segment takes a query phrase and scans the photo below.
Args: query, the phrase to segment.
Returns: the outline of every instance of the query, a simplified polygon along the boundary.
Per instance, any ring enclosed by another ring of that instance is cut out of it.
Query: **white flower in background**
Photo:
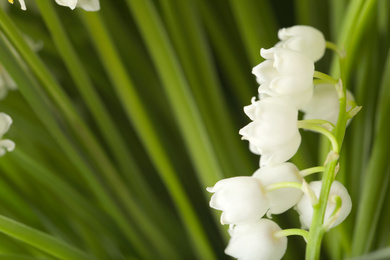
[[[231,238],[227,247],[225,253],[240,260],[281,260],[287,248],[287,237],[282,237],[280,238],[275,236],[275,232],[281,231],[281,228],[273,221],[266,219],[260,219],[258,222],[239,224],[230,228],[229,231]]]
[[[214,193],[210,201],[210,207],[218,210],[222,210],[221,221],[222,224],[234,224],[257,221],[266,213],[269,208],[269,202],[265,195],[262,183],[257,178],[251,177],[244,176],[240,177],[235,177],[221,180],[216,183],[214,187],[210,188],[207,188],[207,191]]]
[[[302,183],[302,178],[299,174],[298,168],[292,163],[287,162],[276,166],[265,167],[258,169],[253,175],[253,177],[260,179],[262,184],[265,186],[282,182],[293,182]],[[300,199],[303,193],[301,190],[294,188],[290,188],[286,187],[267,192],[266,195],[270,203],[270,208],[267,214],[270,217],[271,214],[279,214],[284,212],[296,205]]]
[[[72,10],[78,7],[82,8],[87,11],[96,11],[100,10],[100,4],[99,0],[56,0],[56,3],[63,6],[66,6],[72,9]]]
[[[332,84],[325,84],[316,84],[314,87],[314,93],[312,98],[306,106],[301,109],[305,114],[303,119],[321,119],[326,120],[335,125],[336,125],[338,119],[339,109],[339,98],[335,88]],[[348,101],[355,101],[353,96],[351,92],[347,90],[347,103],[348,105]],[[347,105],[346,109],[348,112],[352,107]],[[348,119],[348,124],[350,121]]]
[[[21,8],[22,10],[26,10],[26,6],[24,0],[19,0],[19,2],[21,6]],[[8,8],[8,4],[6,7],[6,3],[4,0],[2,1],[1,2],[1,7],[4,8]],[[8,0],[9,3],[13,4],[14,2],[14,0]]]
[[[242,139],[249,141],[252,148],[260,154],[261,154],[260,163],[261,167],[274,165],[282,163],[290,159],[297,151],[301,141],[301,137],[297,125],[298,112],[296,108],[283,102],[283,99],[271,97],[256,101],[253,97],[251,105],[244,107],[244,111],[253,122],[250,123],[239,131],[239,134],[242,135]]]
[[[318,61],[324,55],[326,47],[326,41],[321,31],[309,26],[299,25],[287,28],[283,28],[278,31],[278,36],[281,41],[275,46],[289,49],[301,52],[305,54],[314,62]]]
[[[305,54],[292,50],[280,48],[273,48],[269,49],[261,49],[261,56],[266,59],[266,60],[253,68],[252,72],[256,77],[257,81],[260,85],[258,91],[261,97],[261,98],[269,96],[280,97],[284,97],[285,101],[284,102],[292,105],[299,109],[302,107],[311,99],[313,90],[313,85],[314,63]]]
[[[6,139],[2,139],[3,135],[8,131],[11,124],[12,124],[12,120],[7,114],[0,112],[0,156],[3,156],[6,152],[6,151],[10,152],[10,151],[14,150],[15,146],[14,142],[10,140]]]
[[[17,85],[16,84],[8,73],[3,66],[2,67],[0,63],[0,100],[4,98],[7,94],[9,90],[13,90],[17,89]]]
[[[349,214],[351,210],[352,206],[352,202],[347,190],[340,182],[334,181],[331,187],[325,213],[324,223],[326,223],[330,216],[334,213],[335,205],[334,196],[338,196],[341,198],[342,202],[341,208],[336,219],[329,228],[332,228],[340,224]],[[301,199],[298,203],[296,209],[299,215],[299,218],[303,229],[309,229],[312,220],[313,214],[313,209],[311,200],[309,194],[304,194]],[[322,181],[315,181],[310,183],[310,187],[318,199],[322,185]]]
[[[9,74],[4,67],[0,64],[0,100],[5,98],[8,92],[8,91],[17,89],[17,85]],[[34,51],[37,52],[43,48],[43,42],[41,41],[36,41],[32,39],[26,35],[23,35],[23,37],[28,46]],[[18,52],[13,48],[10,49],[15,53],[15,55],[19,56]],[[12,44],[8,42],[9,45],[12,46]]]

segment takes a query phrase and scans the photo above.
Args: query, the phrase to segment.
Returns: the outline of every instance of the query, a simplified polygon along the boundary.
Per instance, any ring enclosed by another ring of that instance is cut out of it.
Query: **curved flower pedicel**
[[[304,120],[315,119],[320,119],[328,121],[334,125],[336,125],[338,117],[339,111],[339,98],[334,86],[333,85],[324,83],[325,84],[316,84],[314,87],[314,93],[312,98],[306,106],[301,109],[305,114],[303,118]],[[355,101],[354,97],[348,89],[346,92],[347,98],[347,103],[346,111],[348,111],[353,107],[350,105],[348,105],[349,102],[354,102]],[[349,119],[348,123],[351,121]]]
[[[207,188],[207,191],[214,193],[210,201],[210,207],[218,210],[222,210],[221,219],[221,224],[236,224],[256,221],[263,217],[269,208],[269,202],[265,194],[265,189],[259,179],[252,177],[241,176],[243,177],[235,177],[221,180],[216,183],[214,187],[210,188]]]
[[[283,28],[278,31],[278,37],[281,41],[275,46],[289,49],[301,52],[308,56],[313,62],[315,62],[322,58],[325,52],[326,46],[326,41],[322,33],[318,30],[310,26],[301,25],[298,25],[287,28]]]
[[[345,220],[345,219],[349,214],[351,210],[352,206],[352,202],[347,190],[341,183],[337,181],[333,181],[330,191],[326,208],[324,222],[326,224],[328,224],[327,228],[329,229],[335,227]],[[312,199],[310,194],[305,193],[302,197],[298,203],[296,209],[299,214],[299,218],[303,229],[309,229],[312,221],[313,216],[313,212]],[[315,181],[310,183],[310,188],[318,199],[321,189],[322,181]]]
[[[268,165],[269,166],[282,163],[290,159],[297,151],[300,145],[301,137],[297,125],[298,112],[296,108],[288,104],[283,103],[283,99],[270,97],[259,101],[252,100],[252,104],[248,106],[244,107],[244,111],[253,122],[250,123],[239,131],[239,134],[242,135],[242,139],[248,140],[254,149],[261,155],[260,164],[261,167]]]
[[[4,113],[0,113],[0,156],[3,156],[6,152],[6,151],[10,152],[10,151],[14,150],[15,146],[14,142],[10,140],[6,139],[3,140],[2,138],[4,134],[8,131],[11,124],[12,124],[12,120],[8,115]]]
[[[262,184],[266,187],[270,185],[275,184],[286,182],[289,182],[301,184],[303,179],[299,174],[298,168],[292,163],[287,162],[282,164],[275,166],[261,168],[256,171],[252,176],[261,180]],[[296,205],[300,199],[303,193],[302,190],[296,188],[290,187],[284,187],[286,188],[281,188],[267,192],[266,195],[270,203],[270,207],[268,213],[267,211],[267,216],[271,217],[271,214],[280,214],[286,211]]]
[[[287,237],[279,237],[275,235],[282,229],[273,221],[266,219],[262,219],[256,222],[240,224],[230,228],[229,232],[231,236],[229,243],[225,251],[225,253],[240,260],[280,260],[283,256],[287,248]]]
[[[275,97],[283,97],[284,99],[283,103],[289,104],[294,106],[298,109],[302,108],[312,98],[313,86],[314,64],[305,54],[292,50],[276,47],[269,49],[261,49],[261,56],[266,59],[266,60],[253,68],[252,72],[256,77],[257,81],[260,85],[258,91],[261,98],[270,96]]]

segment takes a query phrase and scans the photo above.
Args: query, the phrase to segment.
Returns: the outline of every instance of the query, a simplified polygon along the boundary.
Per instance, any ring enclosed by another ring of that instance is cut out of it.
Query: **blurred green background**
[[[230,259],[223,252],[228,240],[227,229],[219,224],[219,213],[208,207],[209,194],[204,190],[223,178],[250,175],[259,167],[259,157],[249,152],[247,141],[241,141],[237,131],[249,122],[242,109],[257,92],[257,84],[250,70],[261,61],[260,48],[271,48],[277,41],[277,29],[298,24],[310,25],[322,31],[328,41],[335,42],[347,51],[346,84],[363,108],[348,128],[341,158],[338,179],[345,184],[353,199],[353,211],[344,223],[325,235],[321,259],[346,259],[390,246],[389,163],[388,157],[390,150],[388,113],[390,109],[389,0],[276,1],[256,0],[169,0],[165,1],[139,0],[116,1],[102,0],[100,12],[86,12],[81,9],[72,10],[57,5],[51,0],[40,0],[27,2],[27,11],[20,11],[17,3],[0,11],[0,62],[12,76],[19,88],[0,101],[0,111],[11,116],[14,122],[5,137],[16,142],[16,150],[0,158],[0,220],[0,259]],[[300,152],[291,160],[301,169],[321,165],[329,144],[313,133],[303,132]],[[289,245],[284,259],[304,259],[305,243],[301,237],[289,237]],[[316,70],[338,77],[337,61],[330,50],[316,65]],[[282,228],[300,228],[297,213],[292,210],[274,218]],[[26,37],[44,45],[38,52],[31,50],[25,42]],[[377,252],[382,258],[367,256],[361,259],[390,259],[386,250]],[[12,226],[10,219],[31,227],[33,231],[17,224]]]

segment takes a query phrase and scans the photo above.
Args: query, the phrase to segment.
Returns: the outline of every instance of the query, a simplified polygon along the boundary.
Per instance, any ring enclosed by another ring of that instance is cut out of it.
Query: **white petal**
[[[7,139],[5,140],[0,140],[0,156],[3,156],[6,152],[6,151],[10,152],[14,150],[15,146],[15,143],[12,141]]]
[[[266,60],[255,66],[252,70],[252,74],[256,75],[257,81],[260,84],[270,81],[279,75],[276,69],[273,65],[273,60]]]
[[[269,88],[273,91],[280,95],[293,95],[300,92],[309,90],[313,89],[313,79],[312,75],[306,76],[308,75],[305,75],[301,76],[280,76],[271,81]]]
[[[78,0],[77,7],[78,7],[82,8],[87,11],[96,11],[100,10],[100,4],[99,0]]]
[[[302,177],[300,177],[298,168],[294,164],[290,163],[284,163],[274,166],[259,168],[253,175],[253,177],[259,178],[264,186],[266,186],[282,182],[293,182],[302,183]],[[301,190],[294,188],[282,188],[269,192],[267,192],[266,195],[270,202],[270,207],[269,214],[279,214],[284,212],[296,205],[303,193]]]
[[[24,0],[19,0],[20,6],[21,4],[21,9],[24,10],[26,10],[26,6]]]
[[[0,138],[8,131],[11,124],[12,124],[12,120],[11,117],[4,113],[0,112]]]
[[[314,86],[314,90],[312,99],[301,109],[305,114],[303,119],[307,120],[308,119],[321,119],[326,120],[330,122],[335,125],[337,123],[339,111],[339,101],[337,93],[333,85],[329,84],[318,84]],[[351,92],[347,90],[347,100],[351,100],[354,101],[354,98]],[[350,107],[347,107],[346,110],[350,110]]]
[[[287,248],[287,237],[275,238],[274,235],[276,232],[281,231],[281,228],[273,221],[266,219],[262,219],[256,222],[240,224],[235,226],[230,230],[231,238],[227,247],[225,253],[240,260],[281,260]]]
[[[224,179],[216,183],[214,187],[206,189],[210,192],[214,193],[210,201],[210,207],[223,211],[221,217],[221,224],[233,224],[257,221],[265,214],[269,207],[269,203],[263,192],[261,183],[258,179],[251,177],[234,177],[232,178]]]
[[[72,9],[72,10],[75,9],[75,8],[77,4],[77,0],[55,0],[57,4],[61,5],[62,6],[66,6]]]
[[[251,100],[251,105],[245,106],[244,109],[245,114],[252,120],[256,120],[255,119],[257,113],[256,111],[258,107],[258,105],[255,97],[254,96]]]
[[[315,62],[321,58],[324,54],[326,47],[326,42],[324,37],[322,33],[318,30],[314,28],[309,26],[298,25],[288,28],[284,28],[278,31],[278,36],[281,41],[277,45],[280,47],[286,48],[305,53],[309,58]]]
[[[271,166],[277,165],[281,163],[285,162],[290,159],[295,155],[299,148],[301,141],[301,136],[298,132],[290,141],[279,147],[273,147],[275,148],[271,151],[262,151],[261,157],[260,160],[260,167]]]
[[[309,59],[306,55],[300,52],[295,51],[281,48],[277,48],[274,53],[274,58],[275,62],[274,65],[277,69],[280,74],[285,75],[289,75],[293,76],[298,75],[308,75],[313,76],[314,70],[314,65],[313,61]]]

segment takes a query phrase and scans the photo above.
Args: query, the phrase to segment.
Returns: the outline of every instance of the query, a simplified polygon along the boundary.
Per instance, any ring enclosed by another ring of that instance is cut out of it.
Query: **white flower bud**
[[[261,49],[261,56],[267,59],[267,60],[254,67],[252,73],[256,76],[257,81],[260,85],[258,91],[260,95],[265,95],[278,97],[282,97],[286,100],[284,102],[292,105],[299,109],[309,101],[312,95],[313,85],[314,63],[305,55],[299,52],[287,49],[279,48],[272,48],[270,49]]]
[[[308,56],[314,62],[318,61],[324,55],[326,47],[326,41],[322,33],[318,30],[312,27],[308,26],[300,25],[287,28],[283,28],[278,31],[278,36],[281,41],[275,46],[293,50],[301,52]]]
[[[335,227],[341,223],[349,214],[351,210],[352,206],[352,202],[347,190],[340,182],[334,181],[331,187],[327,204],[325,214],[324,223],[326,223],[329,218],[334,212],[336,204],[334,200],[334,196],[338,196],[342,199],[342,204],[339,212],[335,221],[331,224],[329,228]],[[308,194],[304,194],[301,199],[298,203],[296,209],[299,214],[299,218],[303,229],[309,229],[312,221],[313,213],[313,209],[310,197]],[[318,199],[321,189],[322,181],[315,181],[310,183],[310,187]]]
[[[260,219],[259,221],[251,223],[247,223],[236,225],[229,230],[231,238],[227,247],[225,253],[240,260],[280,260],[284,255],[287,248],[287,237],[276,238],[274,234],[282,229],[273,221],[266,219]]]
[[[207,191],[214,193],[210,201],[210,207],[223,211],[221,217],[221,224],[234,224],[257,221],[266,213],[269,208],[269,203],[265,195],[261,182],[257,178],[244,176],[242,177],[235,177],[221,180],[215,184],[215,186],[211,188],[207,188]]]
[[[312,98],[306,106],[301,109],[305,114],[303,118],[304,120],[313,119],[321,119],[326,120],[335,125],[336,125],[338,119],[339,109],[339,98],[336,91],[334,86],[330,84],[316,84],[314,87],[314,93]],[[354,98],[351,92],[347,90],[347,101],[354,101]],[[347,105],[346,111],[349,111],[352,107]],[[349,119],[348,123],[351,121]]]
[[[284,182],[293,182],[302,183],[302,178],[299,174],[299,169],[293,164],[288,162],[275,166],[259,168],[253,175],[253,177],[259,178],[262,184],[266,187],[269,185]],[[267,214],[270,217],[271,214],[279,214],[284,212],[296,205],[300,199],[303,193],[302,191],[296,188],[290,188],[286,187],[267,192],[266,195],[270,203],[270,208]]]
[[[3,156],[6,152],[7,151],[12,151],[15,147],[15,143],[10,140],[6,140],[8,139],[3,140],[1,139],[4,134],[8,131],[11,124],[12,124],[12,120],[8,115],[4,113],[0,113],[0,156]]]
[[[299,147],[301,139],[297,125],[297,120],[298,112],[296,108],[285,103],[279,98],[270,97],[259,101],[252,100],[252,104],[243,108],[245,112],[253,121],[239,131],[239,134],[242,135],[242,139],[248,140],[253,147],[253,151],[258,151],[262,155],[261,160],[261,166],[278,164],[286,161],[292,157],[297,151]]]

